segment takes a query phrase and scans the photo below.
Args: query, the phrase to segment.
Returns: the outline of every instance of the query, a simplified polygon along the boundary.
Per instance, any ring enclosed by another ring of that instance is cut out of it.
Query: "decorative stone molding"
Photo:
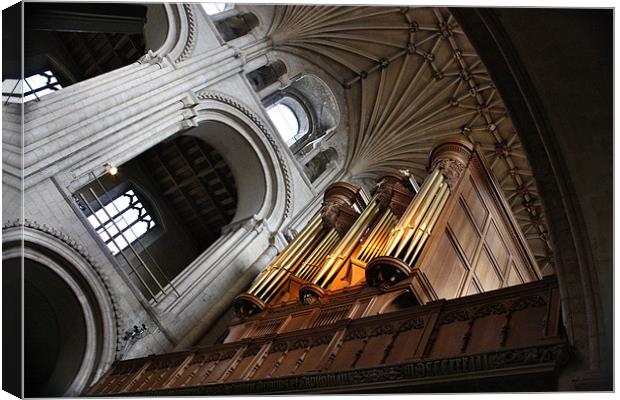
[[[240,102],[233,98],[218,92],[210,91],[202,91],[197,94],[197,98],[201,100],[212,100],[220,102],[233,107],[242,113],[247,117],[255,124],[271,146],[276,155],[277,160],[284,176],[285,190],[285,208],[283,218],[284,221],[291,215],[292,205],[292,188],[290,172],[278,143],[271,134],[267,126],[263,123],[262,119]]]
[[[188,31],[187,38],[185,45],[180,55],[175,59],[175,63],[179,63],[183,61],[189,57],[193,52],[195,45],[196,38],[197,34],[197,27],[192,5],[185,3],[183,6],[186,15],[188,27]]]
[[[2,227],[3,231],[12,228],[29,228],[50,236],[54,239],[60,241],[68,246],[83,258],[97,275],[104,286],[111,303],[113,311],[113,318],[115,322],[116,348],[116,359],[119,359],[123,348],[121,326],[125,324],[120,315],[119,310],[120,310],[118,298],[112,289],[109,281],[105,273],[102,268],[88,252],[85,247],[67,235],[50,226],[26,219],[22,222],[18,219],[5,222]]]

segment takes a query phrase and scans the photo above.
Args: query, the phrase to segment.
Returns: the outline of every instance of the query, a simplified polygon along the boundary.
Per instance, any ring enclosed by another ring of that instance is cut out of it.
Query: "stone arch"
[[[62,351],[49,367],[51,376],[55,382],[53,386],[46,385],[40,390],[49,390],[49,393],[40,393],[36,395],[55,396],[75,396],[81,394],[105,372],[116,358],[119,348],[119,323],[117,311],[117,302],[105,277],[96,263],[77,242],[48,226],[26,221],[23,225],[18,222],[6,224],[3,229],[3,260],[9,264],[24,261],[24,278],[26,287],[37,287],[41,297],[47,297],[51,308],[56,307],[66,313],[76,314],[61,316],[56,320],[61,322],[70,320],[77,323],[63,329],[62,337],[54,338],[70,347],[72,351]],[[56,287],[55,292],[45,293],[48,287]],[[70,338],[65,334],[70,331]]]
[[[280,224],[292,214],[292,186],[289,168],[278,143],[264,121],[240,102],[233,98],[216,92],[204,91],[196,96],[202,101],[197,107],[197,116],[198,128],[187,133],[201,138],[218,150],[231,166],[237,185],[239,202],[233,223],[252,217],[259,219],[269,219]],[[214,126],[215,123],[228,127],[233,135],[226,136],[215,132],[209,134],[206,130],[200,131],[200,126]],[[243,156],[258,170],[253,171],[241,170],[240,166],[232,166]],[[254,198],[242,205],[242,197],[258,189],[264,199]],[[258,181],[260,186],[256,187]]]

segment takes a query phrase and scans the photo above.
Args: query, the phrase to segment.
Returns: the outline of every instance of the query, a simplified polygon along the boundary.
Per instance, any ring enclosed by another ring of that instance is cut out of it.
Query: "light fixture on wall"
[[[110,174],[111,175],[116,175],[118,172],[118,168],[115,166],[111,164],[105,164],[105,166],[106,172]]]

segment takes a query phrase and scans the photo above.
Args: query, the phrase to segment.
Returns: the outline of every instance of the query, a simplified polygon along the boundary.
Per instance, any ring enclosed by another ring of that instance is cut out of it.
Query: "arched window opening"
[[[43,78],[39,72],[44,71],[44,75],[52,75],[59,84],[55,90],[118,69],[136,61],[146,53],[144,28],[147,21],[147,11],[150,6],[135,4],[122,4],[27,2],[24,9],[24,23],[23,76]],[[21,59],[21,54],[8,54],[7,69],[3,70],[3,78],[19,79],[22,75],[20,64],[16,61]],[[30,90],[26,82],[23,88],[25,95]],[[51,77],[47,81],[48,86],[53,84]],[[8,92],[3,84],[3,93]]]
[[[224,226],[230,223],[237,210],[237,195],[236,184],[228,165],[217,151],[201,140],[191,136],[182,136],[159,144],[124,164],[119,166],[115,175],[106,174],[77,191],[74,198],[96,235],[126,271],[128,277],[146,298],[158,303],[165,294],[173,293],[180,295],[173,280],[205,250],[218,239]]]
[[[271,106],[267,108],[267,113],[275,128],[286,144],[290,147],[292,146],[309,131],[310,125],[310,118],[305,108],[300,102],[293,98],[288,96],[281,99]]]
[[[267,112],[271,120],[274,124],[278,132],[284,141],[290,146],[294,140],[295,136],[299,133],[299,122],[296,115],[290,107],[285,104],[279,103],[269,108]]]
[[[216,27],[222,37],[226,41],[230,41],[248,34],[253,29],[258,26],[259,22],[258,18],[253,13],[245,13],[231,16],[215,22]]]
[[[213,15],[218,14],[225,11],[233,8],[235,4],[231,3],[200,3],[201,6],[205,11],[208,15]]]
[[[24,79],[4,79],[2,86],[2,96],[3,103],[20,103],[23,95],[23,102],[27,102],[35,99],[38,101],[43,96],[58,90],[62,88],[55,75],[51,70],[47,70],[40,73],[34,74]]]
[[[270,64],[262,66],[251,72],[246,75],[250,82],[256,92],[259,92],[274,83],[278,82],[279,78],[284,75],[287,71],[285,64],[280,61],[276,61]]]

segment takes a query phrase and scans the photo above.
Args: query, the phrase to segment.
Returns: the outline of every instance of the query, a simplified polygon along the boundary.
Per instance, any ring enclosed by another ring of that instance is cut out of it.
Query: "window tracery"
[[[42,72],[30,76],[23,79],[4,79],[2,85],[2,99],[5,104],[10,103],[22,103],[22,97],[24,103],[35,99],[38,101],[43,96],[58,90],[62,88],[56,77],[52,71],[48,69]]]
[[[156,223],[145,207],[140,199],[133,189],[130,189],[87,217],[87,219],[113,254],[117,254],[129,245],[155,227]]]

